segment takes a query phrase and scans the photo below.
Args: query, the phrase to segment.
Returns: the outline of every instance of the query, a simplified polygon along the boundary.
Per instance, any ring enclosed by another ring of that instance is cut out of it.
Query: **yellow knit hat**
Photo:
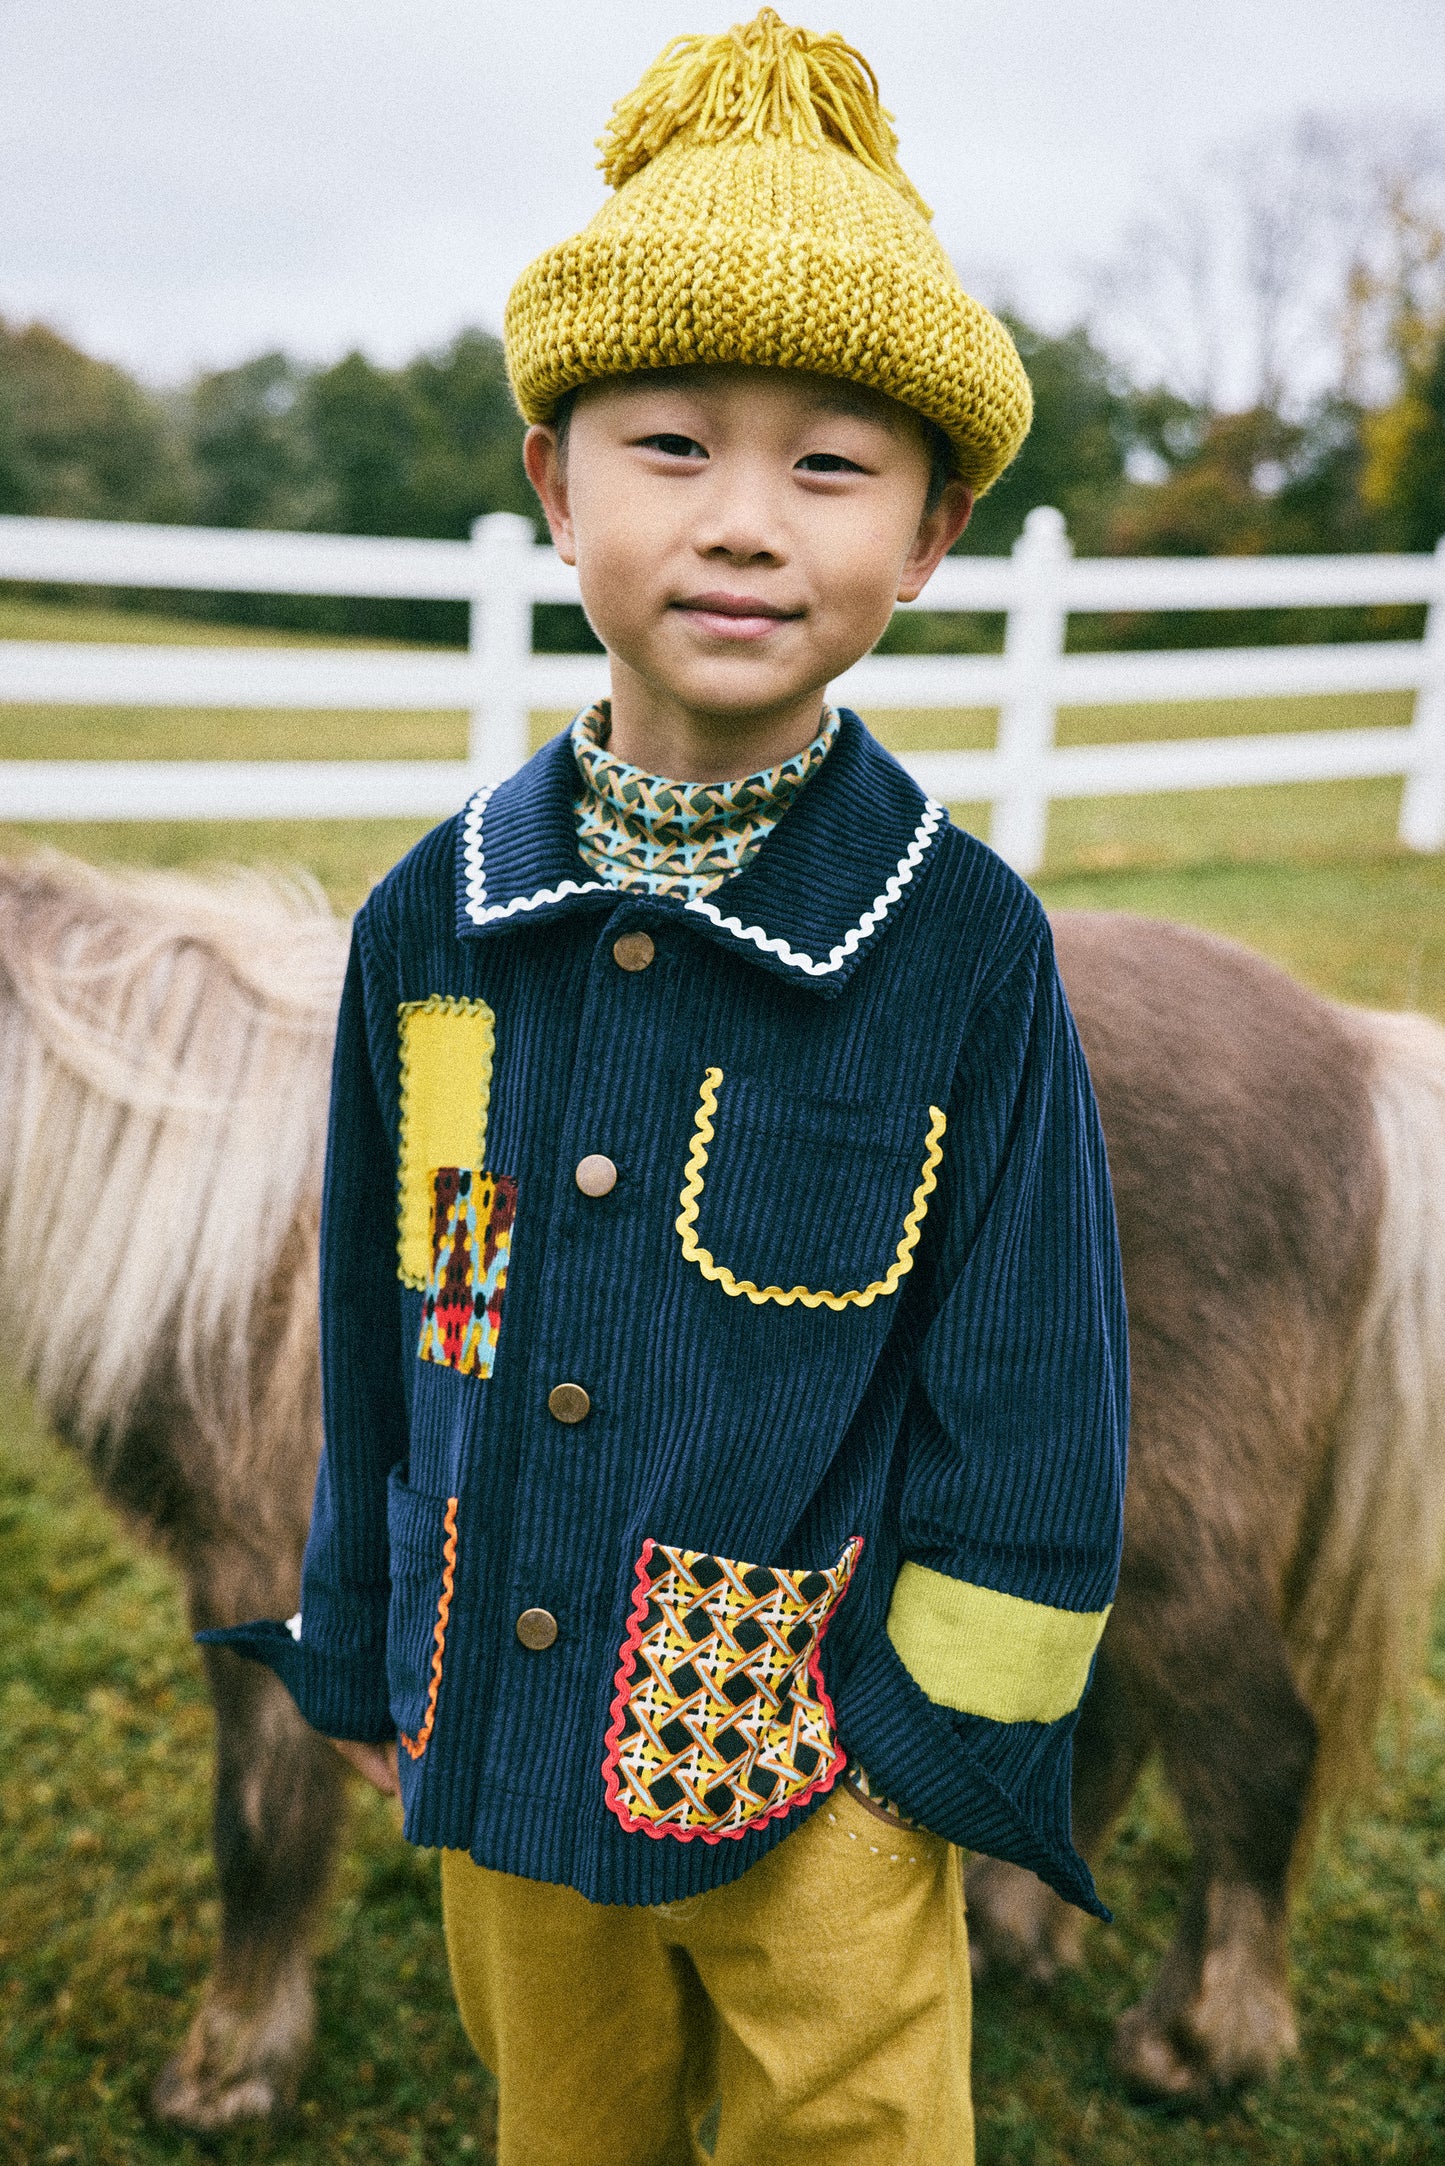
[[[534,260],[510,292],[505,321],[507,363],[517,403],[528,422],[549,420],[566,391],[598,378],[699,363],[792,367],[852,381],[886,394],[938,425],[953,445],[959,476],[977,492],[988,488],[1015,455],[1029,428],[1033,402],[1023,365],[1004,325],[965,293],[928,223],[931,216],[897,162],[897,142],[868,62],[840,38],[790,27],[766,6],[752,22],[724,34],[674,39],[612,113],[600,168],[616,192],[582,232]]]

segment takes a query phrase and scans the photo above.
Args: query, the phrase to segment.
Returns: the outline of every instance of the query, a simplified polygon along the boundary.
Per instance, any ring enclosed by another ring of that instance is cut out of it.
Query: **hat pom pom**
[[[701,142],[780,136],[812,149],[832,140],[899,191],[926,219],[932,215],[900,167],[891,116],[881,106],[877,81],[867,60],[837,34],[818,35],[783,23],[772,7],[764,7],[753,21],[722,34],[686,36],[671,41],[631,93],[617,103],[600,146],[603,177],[616,189],[650,162],[673,138],[686,133]]]

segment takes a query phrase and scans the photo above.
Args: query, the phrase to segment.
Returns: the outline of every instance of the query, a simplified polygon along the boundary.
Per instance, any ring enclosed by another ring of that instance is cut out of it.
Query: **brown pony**
[[[1096,1858],[1150,1751],[1157,1748],[1186,1819],[1195,1857],[1178,1930],[1149,1993],[1120,2020],[1114,2048],[1120,2072],[1146,2095],[1188,2098],[1272,2071],[1297,2042],[1287,1976],[1286,1901],[1311,1825],[1365,1776],[1381,1706],[1413,1682],[1445,1534],[1445,1030],[1422,1017],[1346,1010],[1318,998],[1245,949],[1195,931],[1119,916],[1064,914],[1055,923],[1057,950],[1102,1110],[1122,1241],[1130,1321],[1131,1452],[1122,1579],[1076,1739],[1075,1837]],[[1043,1977],[1077,1956],[1079,1918],[1025,1872],[986,1860],[969,1875],[976,1951]]]
[[[1133,1443],[1124,1575],[1078,1735],[1075,1811],[1080,1843],[1096,1856],[1150,1749],[1158,1748],[1187,1817],[1196,1860],[1178,1934],[1148,1995],[1119,2025],[1119,2065],[1146,2092],[1184,2097],[1271,2071],[1295,2040],[1286,1969],[1286,1898],[1308,1825],[1362,1773],[1382,1701],[1411,1680],[1438,1561],[1445,1500],[1445,1031],[1417,1017],[1356,1014],[1322,1002],[1246,951],[1179,927],[1082,915],[1057,922],[1059,953],[1104,1110],[1132,1311]],[[293,882],[103,875],[53,857],[0,866],[0,1308],[10,1352],[58,1429],[83,1449],[104,1490],[179,1566],[197,1625],[294,1610],[319,1434],[314,1279],[327,1066],[345,936],[316,893]],[[292,2096],[311,2034],[310,1941],[339,1827],[339,1765],[266,1672],[222,1654],[208,1660],[218,1720],[214,1839],[223,1910],[218,1960],[189,2034],[154,2089],[160,2114],[199,2131],[268,2113]],[[977,1950],[1044,1975],[1078,1953],[1073,1916],[1027,1874],[984,1860],[970,1876]],[[65,1266],[83,1235],[90,1264],[81,1287]]]

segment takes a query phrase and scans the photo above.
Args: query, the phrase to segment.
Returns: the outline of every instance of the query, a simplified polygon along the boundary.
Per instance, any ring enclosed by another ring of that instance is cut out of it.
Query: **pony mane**
[[[329,1063],[347,932],[306,877],[237,872],[210,878],[158,872],[102,872],[49,852],[0,864],[0,1314],[9,1350],[52,1422],[91,1449],[118,1442],[143,1419],[148,1396],[176,1400],[213,1445],[241,1459],[267,1381],[261,1356],[278,1331],[260,1329],[262,1311],[303,1298],[295,1261],[314,1242],[326,1124]]]

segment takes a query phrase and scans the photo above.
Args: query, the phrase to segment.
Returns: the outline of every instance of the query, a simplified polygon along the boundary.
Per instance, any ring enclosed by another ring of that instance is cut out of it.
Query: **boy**
[[[605,169],[618,193],[588,229],[527,271],[508,305],[507,342],[532,481],[610,657],[611,698],[417,847],[360,911],[338,1033],[323,1235],[322,1310],[326,1429],[299,1621],[213,1635],[275,1667],[308,1717],[383,1789],[400,1784],[409,1839],[441,1847],[445,1932],[463,2022],[498,2082],[502,2165],[669,2166],[699,2157],[698,2121],[718,2098],[720,2166],[971,2160],[968,1970],[957,1843],[1018,1860],[1087,1910],[1099,1905],[1069,1836],[1070,1737],[1118,1568],[1126,1391],[1125,1325],[1104,1147],[1041,910],[1020,881],[932,805],[826,690],[921,587],[1027,429],[1028,387],[1006,332],[962,293],[903,174],[866,62],[765,12],[727,37],[680,40],[614,113]]]

